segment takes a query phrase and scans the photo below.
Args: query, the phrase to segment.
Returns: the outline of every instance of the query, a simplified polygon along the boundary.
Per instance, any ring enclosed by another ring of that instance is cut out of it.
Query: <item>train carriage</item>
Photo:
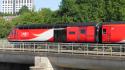
[[[18,26],[12,30],[12,33],[11,31],[8,37],[8,40],[12,42],[12,41],[16,41],[19,42],[23,41],[27,42],[25,41],[32,42],[30,41],[39,42],[37,41],[41,42],[39,41],[44,42],[96,42],[96,23],[92,23],[93,22],[89,23],[85,23],[69,24],[65,24],[49,25],[34,24],[32,25],[22,25]]]
[[[95,37],[96,33],[96,29],[95,31],[96,27],[94,26],[83,26],[79,27],[67,27],[67,42],[92,42],[90,43],[95,42],[97,41],[95,40],[96,38],[95,39],[96,35]]]
[[[76,43],[74,42],[79,43],[125,43],[125,23],[123,22],[106,22],[100,25],[97,25],[97,23],[92,23],[92,22],[90,23],[83,23],[67,24],[58,24],[54,25],[50,24],[49,25],[41,24],[22,25],[20,25],[16,27],[13,29],[12,30],[8,36],[8,40],[11,42],[23,42],[21,41],[28,42],[67,42]]]
[[[102,25],[102,43],[125,43],[125,22],[116,22],[118,23],[114,22],[116,23],[111,22],[110,23],[106,23]]]

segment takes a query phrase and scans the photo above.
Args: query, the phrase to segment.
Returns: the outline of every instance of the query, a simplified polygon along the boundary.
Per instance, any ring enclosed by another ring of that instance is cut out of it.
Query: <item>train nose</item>
[[[11,36],[8,36],[7,39],[10,40],[11,38]]]
[[[9,41],[13,39],[13,38],[10,34],[7,38]]]

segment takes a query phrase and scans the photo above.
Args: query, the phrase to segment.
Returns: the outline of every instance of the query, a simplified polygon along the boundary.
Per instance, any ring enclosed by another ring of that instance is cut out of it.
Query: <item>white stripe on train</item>
[[[28,40],[33,41],[46,41],[50,39],[54,36],[54,29],[50,29],[40,34],[33,34],[38,37],[31,39]]]

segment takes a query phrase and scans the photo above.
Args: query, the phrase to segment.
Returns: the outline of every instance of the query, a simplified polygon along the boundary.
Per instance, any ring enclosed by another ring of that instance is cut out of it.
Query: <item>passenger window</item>
[[[81,34],[85,34],[87,32],[83,29],[81,29],[80,32]]]
[[[69,34],[75,34],[75,32],[69,32]]]
[[[103,34],[106,34],[106,29],[103,29]]]

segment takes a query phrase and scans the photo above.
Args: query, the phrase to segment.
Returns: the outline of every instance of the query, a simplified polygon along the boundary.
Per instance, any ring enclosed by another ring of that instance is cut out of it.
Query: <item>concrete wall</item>
[[[44,58],[48,57],[49,60],[52,65],[60,67],[74,68],[87,69],[93,69],[104,70],[102,69],[107,70],[124,70],[125,68],[125,58],[123,57],[114,57],[98,56],[88,56],[77,54],[79,55],[75,54],[77,55],[67,54],[51,53],[42,53],[38,52],[40,53],[23,52],[19,53],[21,52],[16,53],[18,52],[0,52],[0,62],[16,63],[25,64],[34,64],[35,60],[34,62],[35,57],[34,59],[35,56],[44,57]]]
[[[29,70],[29,67],[33,65],[27,64],[22,64],[10,63],[0,63],[0,70]]]

